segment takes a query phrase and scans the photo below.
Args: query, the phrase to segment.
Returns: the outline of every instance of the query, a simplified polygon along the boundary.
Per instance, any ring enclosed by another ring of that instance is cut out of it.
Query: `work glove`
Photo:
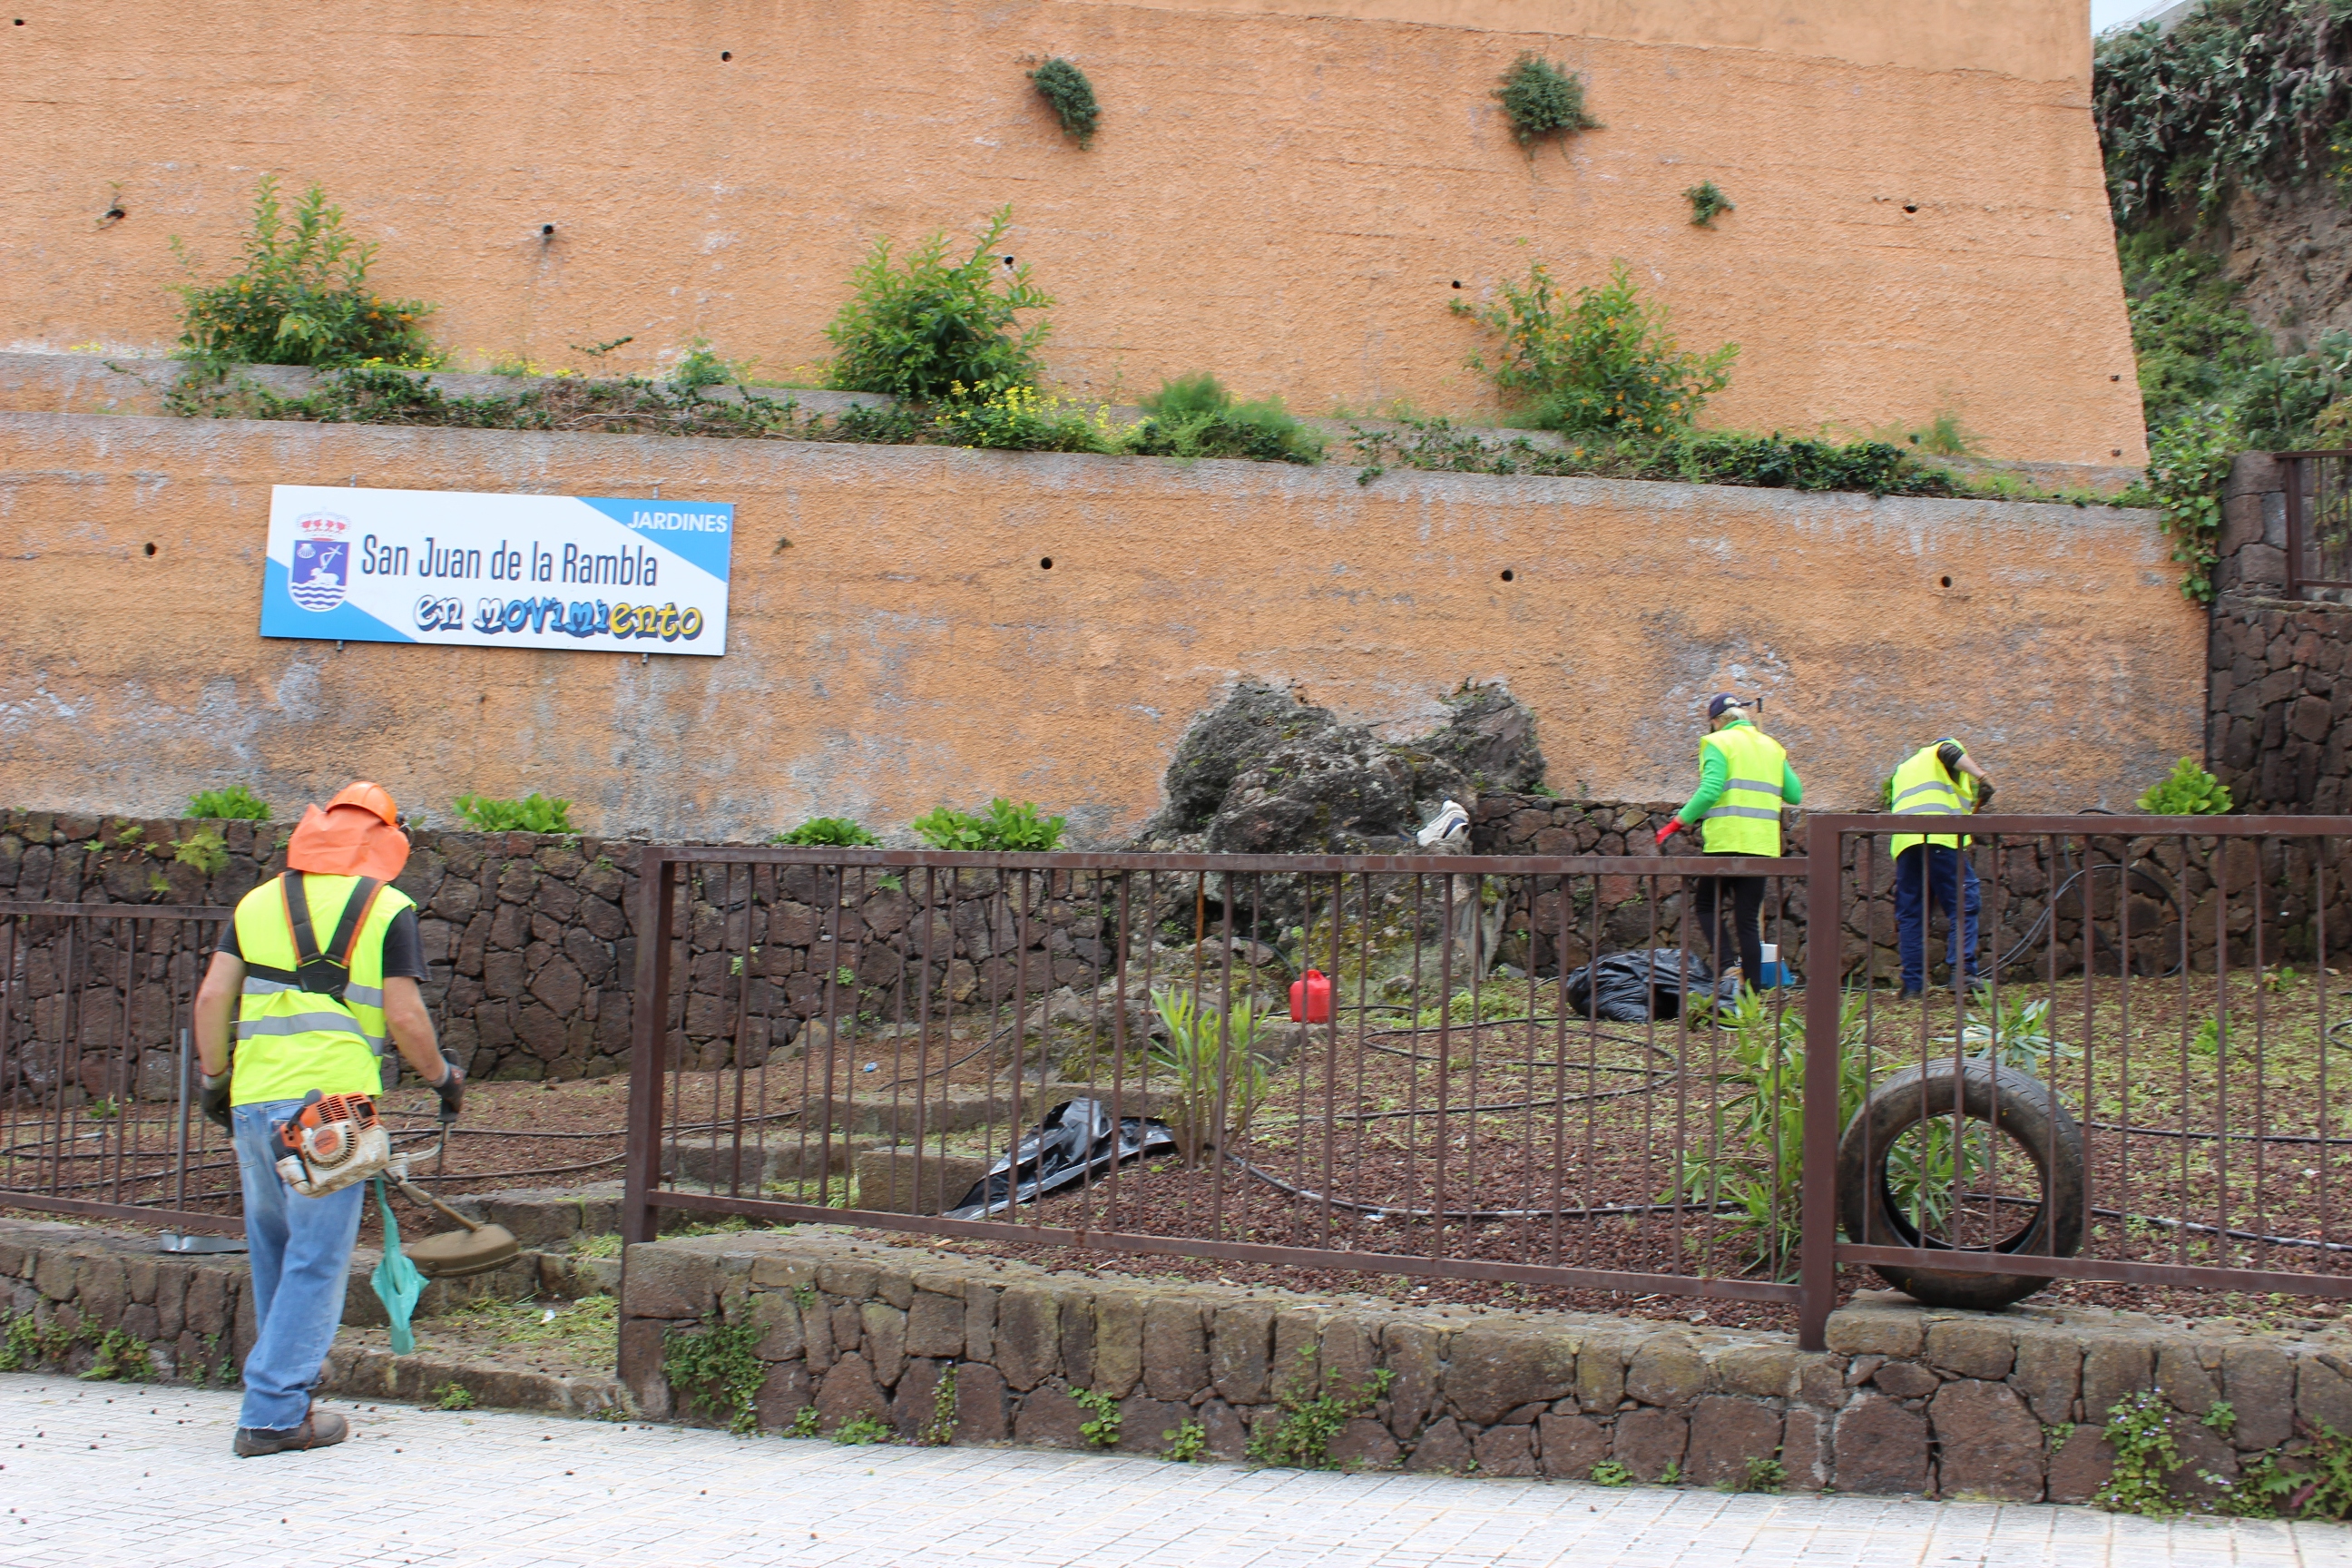
[[[1994,794],[1994,786],[1990,780],[1979,780],[1975,801],[1975,807],[1979,810],[1990,803]]]
[[[226,1071],[217,1076],[200,1072],[200,1109],[205,1117],[213,1121],[226,1131],[233,1130],[230,1098],[232,1074]]]
[[[440,1099],[442,1121],[454,1121],[459,1114],[462,1105],[464,1079],[462,1070],[456,1061],[444,1058],[445,1076],[439,1084],[434,1086]]]
[[[1658,847],[1662,849],[1669,838],[1683,828],[1684,825],[1676,818],[1669,818],[1666,824],[1657,834],[1655,841]]]

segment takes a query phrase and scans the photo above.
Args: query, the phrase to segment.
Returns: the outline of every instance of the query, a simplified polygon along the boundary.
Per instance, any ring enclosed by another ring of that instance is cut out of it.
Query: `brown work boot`
[[[292,1428],[238,1428],[234,1442],[234,1452],[240,1457],[254,1457],[326,1447],[342,1442],[348,1436],[348,1423],[341,1415],[312,1410],[307,1414],[302,1425]]]

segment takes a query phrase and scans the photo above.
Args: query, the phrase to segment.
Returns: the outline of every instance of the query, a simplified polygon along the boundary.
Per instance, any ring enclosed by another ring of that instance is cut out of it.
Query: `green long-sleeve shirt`
[[[1676,816],[1685,827],[1696,827],[1722,797],[1729,777],[1728,764],[1719,750],[1702,746],[1702,775],[1699,788]],[[1784,758],[1781,796],[1786,805],[1801,804],[1801,784],[1798,775]],[[1749,721],[1739,718],[1725,728],[1752,727]]]

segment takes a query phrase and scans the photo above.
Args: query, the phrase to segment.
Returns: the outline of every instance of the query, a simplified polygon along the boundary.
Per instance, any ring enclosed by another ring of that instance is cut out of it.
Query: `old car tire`
[[[1963,1117],[1990,1123],[2022,1149],[2039,1173],[2045,1198],[2028,1224],[1990,1248],[1970,1249],[2070,1258],[2080,1248],[2085,1219],[2084,1146],[2080,1127],[2049,1086],[2021,1070],[1975,1058],[1959,1065],[1948,1059],[1904,1069],[1880,1081],[1848,1124],[1840,1145],[1837,1173],[1841,1222],[1849,1240],[1857,1244],[1954,1250],[1948,1243],[1921,1235],[1902,1214],[1888,1184],[1888,1154],[1903,1133],[1921,1122],[1951,1115],[1957,1099]],[[1880,1264],[1871,1266],[1883,1279],[1926,1305],[1984,1310],[2005,1306],[2042,1289],[2048,1279],[2031,1275],[1983,1273]]]

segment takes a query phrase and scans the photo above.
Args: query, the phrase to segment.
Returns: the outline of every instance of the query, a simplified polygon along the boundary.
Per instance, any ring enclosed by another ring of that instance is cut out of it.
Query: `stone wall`
[[[629,1247],[623,1294],[622,1377],[645,1415],[713,1419],[665,1382],[664,1341],[717,1320],[753,1325],[766,1374],[756,1406],[761,1427],[781,1428],[814,1406],[821,1430],[868,1415],[912,1439],[934,1423],[948,1373],[953,1441],[1087,1447],[1080,1390],[1118,1400],[1118,1449],[1158,1454],[1184,1422],[1198,1422],[1209,1454],[1235,1459],[1300,1401],[1376,1390],[1328,1443],[1327,1458],[1350,1468],[1576,1479],[1611,1459],[1643,1481],[1673,1473],[1696,1485],[1745,1484],[1750,1460],[1778,1461],[1790,1489],[2084,1501],[2106,1478],[2113,1458],[2095,1425],[2126,1394],[2156,1387],[2170,1401],[2189,1470],[2233,1477],[2242,1455],[2294,1443],[2299,1421],[2352,1430],[2352,1342],[2339,1326],[2321,1334],[2248,1334],[2225,1325],[2170,1329],[2123,1314],[2023,1307],[1996,1315],[1927,1310],[1890,1294],[1865,1294],[1831,1318],[1829,1354],[1801,1353],[1781,1335],[1584,1315],[1401,1308],[1369,1298],[1311,1299],[1276,1290],[1075,1275],[919,1247],[883,1246],[805,1228],[790,1234],[719,1236]],[[2220,1399],[2239,1414],[2227,1439],[2195,1422]]]

